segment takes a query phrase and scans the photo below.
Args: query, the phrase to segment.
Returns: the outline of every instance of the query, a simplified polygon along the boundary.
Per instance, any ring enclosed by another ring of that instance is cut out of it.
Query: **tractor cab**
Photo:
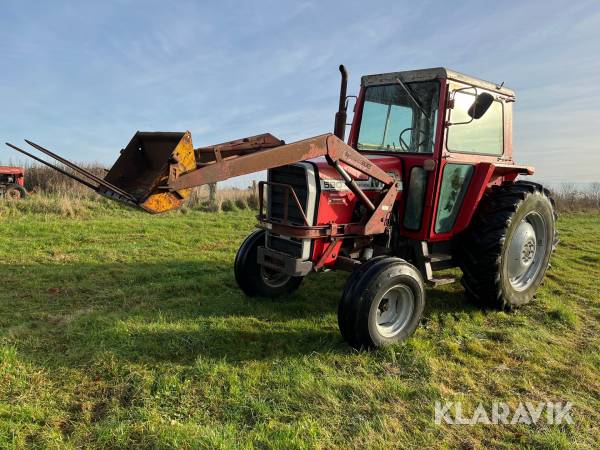
[[[366,76],[362,77],[361,90],[356,107],[356,113],[350,138],[354,147],[362,151],[433,154],[442,151],[487,155],[505,159],[511,158],[504,152],[511,149],[509,138],[505,143],[505,124],[510,138],[512,109],[509,105],[515,101],[514,92],[507,88],[443,68],[435,68]]]
[[[502,85],[498,85],[443,68],[434,68],[363,76],[349,138],[349,145],[371,158],[393,155],[397,157],[402,175],[403,190],[401,222],[402,235],[413,239],[434,241],[447,239],[466,228],[485,186],[471,181],[489,176],[494,184],[514,179],[518,173],[532,173],[532,168],[515,166],[512,160],[512,104],[515,100],[514,92]],[[471,207],[461,208],[467,196],[472,196]]]

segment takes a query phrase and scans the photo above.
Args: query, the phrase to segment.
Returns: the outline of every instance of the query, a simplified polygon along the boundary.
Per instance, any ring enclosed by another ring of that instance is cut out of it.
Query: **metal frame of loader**
[[[389,225],[389,217],[399,192],[395,180],[367,158],[332,134],[325,134],[308,139],[287,144],[268,133],[199,149],[194,150],[199,167],[187,172],[176,159],[170,161],[167,170],[161,169],[168,177],[165,183],[155,189],[168,193],[187,193],[190,188],[227,179],[233,177],[320,157],[325,157],[327,161],[340,175],[349,189],[355,194],[370,212],[361,222],[310,226],[293,187],[288,185],[263,181],[259,183],[259,227],[278,233],[299,238],[326,238],[331,240],[328,248],[315,264],[308,262],[295,272],[299,275],[305,275],[312,269],[318,270],[322,267],[340,239],[368,236],[384,233]],[[81,175],[76,175],[33,155],[14,145],[6,143],[12,148],[70,177],[103,195],[133,206],[140,206],[139,199],[112,183],[100,178],[42,146],[26,140],[30,145]],[[286,214],[283,221],[270,221],[265,213],[263,192],[266,185],[275,185],[289,191],[304,220],[304,225],[293,224],[287,220],[287,195],[285,208]],[[357,184],[347,170],[355,170],[382,183],[384,187],[379,202],[375,205]],[[271,263],[263,254],[258,256],[268,265],[277,268],[291,258],[282,254],[278,264]],[[191,142],[191,134],[187,131],[182,138]],[[340,267],[344,269],[346,261],[342,257]],[[352,262],[345,267],[352,268]]]
[[[348,188],[355,194],[372,214],[359,223],[338,224],[334,223],[317,226],[309,226],[304,212],[301,207],[296,194],[291,186],[278,183],[259,182],[261,193],[265,185],[276,184],[290,191],[295,202],[304,217],[305,225],[294,225],[285,220],[281,222],[267,220],[263,211],[262,198],[259,194],[260,208],[259,220],[264,227],[268,227],[274,231],[295,237],[308,238],[338,238],[348,236],[380,234],[386,230],[388,217],[398,192],[395,180],[367,158],[332,134],[325,134],[313,138],[269,148],[258,147],[250,154],[247,148],[242,148],[237,151],[231,150],[225,150],[230,154],[228,158],[219,157],[225,149],[229,149],[239,141],[217,145],[211,149],[200,149],[205,155],[211,150],[215,158],[214,162],[193,172],[172,177],[168,184],[174,191],[219,181],[232,177],[324,156],[329,164],[340,174]],[[379,203],[375,206],[342,165],[343,164],[383,183],[384,189]],[[266,140],[266,134],[245,139],[250,148],[254,142]]]

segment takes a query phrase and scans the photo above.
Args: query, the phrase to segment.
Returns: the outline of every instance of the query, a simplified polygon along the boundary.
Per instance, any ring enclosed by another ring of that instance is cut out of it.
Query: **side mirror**
[[[494,101],[494,97],[490,94],[486,92],[483,92],[476,96],[475,100],[469,108],[467,112],[469,116],[473,119],[480,119],[487,111]]]

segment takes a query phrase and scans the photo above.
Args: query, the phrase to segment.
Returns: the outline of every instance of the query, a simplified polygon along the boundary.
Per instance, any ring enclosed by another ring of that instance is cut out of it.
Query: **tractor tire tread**
[[[462,249],[459,260],[463,275],[461,282],[469,299],[483,307],[508,311],[516,306],[507,301],[502,291],[502,282],[500,272],[503,248],[512,219],[526,199],[537,192],[548,198],[552,205],[554,220],[557,216],[553,201],[549,191],[538,183],[527,181],[517,181],[494,186],[485,193],[467,231],[461,236],[461,245]]]

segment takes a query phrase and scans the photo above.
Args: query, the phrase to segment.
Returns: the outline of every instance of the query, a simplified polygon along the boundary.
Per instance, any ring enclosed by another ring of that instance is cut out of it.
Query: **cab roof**
[[[514,91],[504,86],[499,88],[495,83],[490,82],[466,75],[456,71],[442,67],[431,68],[370,75],[366,75],[361,78],[361,85],[366,86],[396,83],[396,79],[399,78],[405,82],[425,81],[439,79],[448,79],[469,84],[486,89],[497,92],[501,94],[513,97],[515,96]]]

